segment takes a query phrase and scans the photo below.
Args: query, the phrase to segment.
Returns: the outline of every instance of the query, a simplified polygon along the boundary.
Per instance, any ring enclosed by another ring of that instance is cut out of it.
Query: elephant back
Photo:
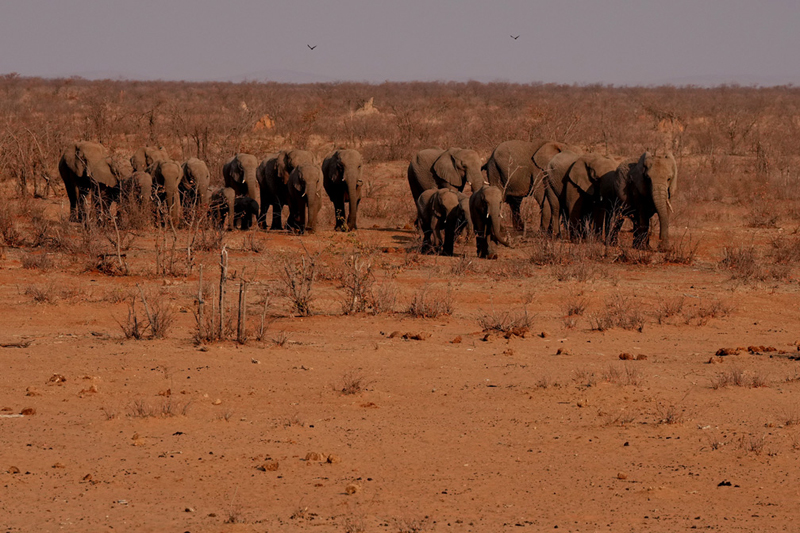
[[[145,171],[150,168],[156,163],[170,160],[168,153],[162,148],[157,148],[149,146],[144,146],[135,151],[129,160],[134,171]]]

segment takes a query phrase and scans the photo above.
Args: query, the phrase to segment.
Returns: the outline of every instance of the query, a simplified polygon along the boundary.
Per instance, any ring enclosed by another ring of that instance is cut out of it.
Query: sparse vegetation
[[[420,287],[414,296],[408,310],[408,314],[417,318],[434,318],[451,315],[454,309],[454,305],[451,287],[448,285],[446,289],[433,289],[427,282]]]

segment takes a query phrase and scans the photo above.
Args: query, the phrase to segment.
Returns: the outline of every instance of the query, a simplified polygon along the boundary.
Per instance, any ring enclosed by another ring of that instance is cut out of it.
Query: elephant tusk
[[[669,199],[667,199],[666,202],[670,212],[673,213],[674,213],[674,210]]]

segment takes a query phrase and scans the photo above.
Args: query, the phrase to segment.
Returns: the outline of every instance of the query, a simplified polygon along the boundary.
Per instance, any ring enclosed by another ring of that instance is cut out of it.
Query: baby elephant
[[[417,200],[418,218],[420,226],[423,232],[423,253],[439,253],[452,257],[455,240],[465,228],[471,229],[469,214],[465,209],[467,202],[467,196],[449,189],[430,189],[421,193]]]
[[[509,247],[508,240],[502,234],[500,211],[503,199],[503,192],[496,186],[484,186],[471,196],[469,202],[470,212],[476,237],[477,255],[480,258],[496,259],[497,255],[495,251],[493,241]]]
[[[258,216],[259,210],[259,206],[257,201],[249,197],[244,196],[240,197],[235,197],[235,192],[232,188],[226,187],[215,191],[212,195],[209,208],[212,219],[218,227],[224,227],[227,229],[233,229],[238,223],[241,230],[247,230],[250,228],[253,218]]]

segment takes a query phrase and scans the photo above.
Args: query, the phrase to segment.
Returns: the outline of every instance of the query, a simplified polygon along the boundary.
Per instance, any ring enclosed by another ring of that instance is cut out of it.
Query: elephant
[[[358,206],[361,198],[362,172],[362,156],[357,150],[349,149],[343,149],[336,151],[324,159],[322,166],[324,188],[334,205],[335,215],[335,231],[351,231],[357,229],[357,216]],[[345,219],[345,202],[349,203],[349,213]]]
[[[157,148],[149,146],[145,146],[138,149],[130,158],[130,162],[134,172],[141,171],[147,171],[153,164],[158,162],[167,161],[171,159],[168,153],[163,148]]]
[[[546,177],[547,198],[552,207],[553,215],[552,229],[556,234],[560,228],[559,217],[562,213],[565,216],[570,237],[576,239],[584,235],[587,224],[594,222],[594,231],[600,231],[600,225],[596,219],[596,210],[602,199],[602,190],[614,179],[619,163],[611,158],[595,154],[578,155],[570,152],[563,152],[552,159],[548,165]],[[591,218],[595,214],[595,221]]]
[[[238,153],[223,165],[223,174],[225,186],[233,188],[237,196],[246,196],[260,202],[260,195],[256,172],[259,163],[254,155],[242,153]]]
[[[288,185],[289,203],[289,218],[286,225],[291,230],[301,234],[307,231],[312,234],[316,229],[318,215],[322,202],[322,187],[323,177],[321,169],[315,164],[303,164],[294,168],[289,177]]]
[[[148,172],[140,171],[136,171],[129,177],[120,181],[120,205],[128,213],[129,221],[135,223],[144,223],[152,226],[153,218],[153,203],[152,199],[153,191],[153,178]],[[136,222],[131,221],[136,218]]]
[[[183,185],[184,175],[183,170],[177,162],[170,160],[161,161],[157,161],[151,165],[149,172],[152,176],[154,188],[154,196],[157,200],[162,210],[166,208],[170,222],[176,227],[180,224],[182,213],[182,208],[180,190],[186,187]]]
[[[293,170],[297,167],[303,165],[317,165],[316,159],[312,153],[308,151],[292,149],[279,152],[276,163],[277,170],[279,177],[283,180],[284,184],[288,185],[290,176]]]
[[[504,200],[511,207],[513,227],[520,232],[525,228],[520,212],[522,199],[532,194],[541,208],[541,228],[550,227],[551,207],[544,201],[545,191],[543,184],[543,173],[551,159],[560,152],[571,151],[578,154],[582,153],[578,148],[564,143],[539,139],[530,142],[518,140],[506,141],[498,145],[482,168],[486,171],[488,183],[501,189],[504,195]]]
[[[464,228],[468,226],[469,212],[464,210],[465,200],[467,196],[446,188],[440,189],[429,189],[422,192],[417,200],[418,220],[423,233],[423,251],[427,252],[433,250],[447,256],[452,256],[455,240]]]
[[[496,242],[504,246],[509,247],[508,239],[502,235],[501,218],[501,205],[503,201],[503,193],[497,186],[484,186],[469,197],[469,208],[476,239],[477,255],[480,258],[497,259],[497,254],[493,243]]]
[[[67,145],[62,154],[59,161],[59,172],[64,183],[70,203],[70,220],[83,222],[86,217],[86,204],[88,195],[92,191],[95,205],[100,213],[107,213],[111,203],[119,200],[119,182],[121,175],[119,168],[109,155],[105,147],[98,143],[84,141]]]
[[[650,220],[654,214],[658,214],[660,229],[660,236],[659,250],[669,250],[669,228],[672,209],[671,201],[677,191],[677,165],[672,153],[668,152],[663,155],[656,155],[646,152],[637,159],[627,160],[620,164],[615,174],[603,183],[604,200],[603,204],[609,237],[614,243],[622,222],[621,218],[613,222],[609,220],[615,206],[623,215],[632,219],[634,228],[633,246],[639,248],[649,248],[649,238]],[[609,198],[616,205],[610,206]]]
[[[484,185],[480,156],[474,150],[457,148],[443,150],[436,148],[420,150],[412,159],[409,165],[407,173],[409,184],[415,203],[424,190],[446,188],[462,192],[468,182],[474,192]]]
[[[183,178],[180,184],[180,191],[182,203],[185,208],[198,208],[202,213],[208,206],[211,192],[210,189],[210,173],[208,167],[204,161],[193,157],[184,162],[181,166],[182,170]]]
[[[258,166],[256,172],[256,176],[260,192],[260,203],[259,226],[266,230],[267,222],[267,214],[270,207],[272,207],[272,221],[270,229],[275,230],[283,230],[282,217],[283,206],[288,204],[288,188],[283,179],[278,175],[278,154],[270,154]]]
[[[217,227],[227,229],[232,229],[234,225],[234,217],[230,215],[235,212],[235,206],[236,194],[233,188],[227,187],[214,189],[210,195],[209,208],[209,214],[212,221]]]

